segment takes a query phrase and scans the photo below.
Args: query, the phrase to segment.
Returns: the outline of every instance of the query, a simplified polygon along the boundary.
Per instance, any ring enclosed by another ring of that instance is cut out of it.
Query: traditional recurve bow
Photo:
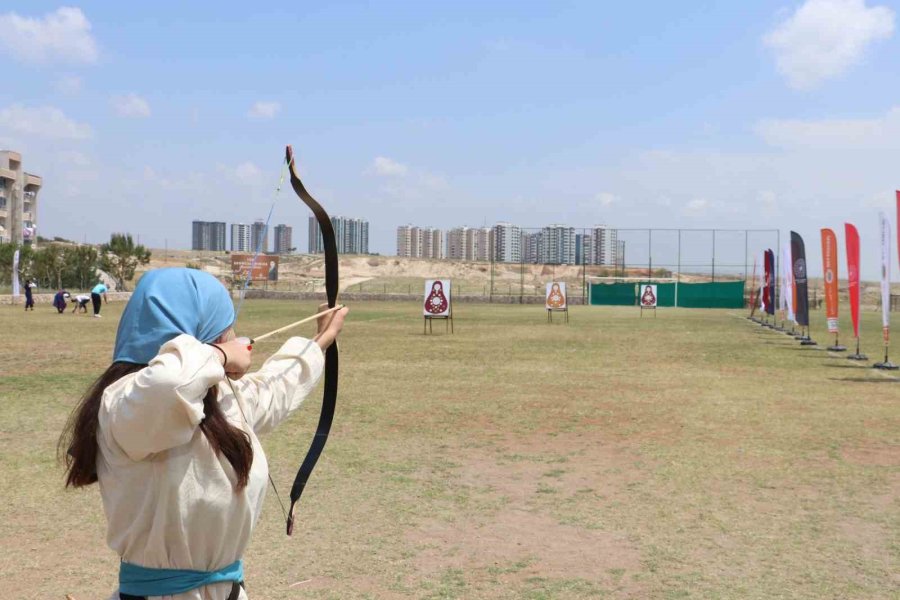
[[[339,359],[337,341],[326,349],[325,357],[324,390],[322,408],[314,438],[304,459],[297,472],[290,494],[290,505],[286,520],[286,531],[289,536],[293,533],[295,505],[299,500],[327,441],[334,415],[338,385],[338,371]],[[319,203],[306,190],[297,172],[292,148],[289,144],[286,148],[286,160],[289,169],[291,185],[303,203],[311,209],[319,225],[324,245],[326,297],[329,309],[335,307],[337,302],[339,277],[337,248],[334,230],[329,216]]]

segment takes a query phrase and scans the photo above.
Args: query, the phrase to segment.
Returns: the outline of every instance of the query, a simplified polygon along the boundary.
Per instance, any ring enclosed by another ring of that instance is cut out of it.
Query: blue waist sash
[[[178,594],[212,584],[226,581],[239,582],[243,581],[243,561],[239,559],[233,563],[214,571],[202,571],[182,569],[151,568],[125,562],[120,562],[119,580],[119,591],[123,593],[138,596],[161,596]]]

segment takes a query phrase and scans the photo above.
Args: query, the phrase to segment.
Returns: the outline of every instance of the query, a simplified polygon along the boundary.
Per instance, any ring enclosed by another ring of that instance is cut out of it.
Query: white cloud
[[[619,198],[613,194],[608,192],[602,192],[597,194],[596,199],[601,207],[607,208],[618,202],[619,202]]]
[[[900,106],[891,108],[884,116],[865,119],[829,119],[813,120],[791,119],[766,119],[759,121],[755,127],[755,132],[770,145],[788,148],[829,149],[900,149]]]
[[[88,64],[96,62],[98,55],[97,45],[90,32],[91,24],[79,8],[62,7],[39,18],[24,17],[12,12],[0,16],[0,46],[4,47],[6,52],[25,62],[46,64],[56,62],[75,64]]]
[[[73,75],[64,75],[56,80],[54,87],[59,92],[66,95],[75,95],[79,93],[83,86],[83,82],[80,77]]]
[[[80,169],[86,168],[92,166],[93,162],[89,156],[81,152],[69,150],[67,151],[63,151],[58,154],[59,162],[68,167],[72,167]]]
[[[281,109],[280,103],[276,102],[258,101],[251,107],[247,115],[252,118],[263,119],[269,119],[274,118]]]
[[[889,210],[895,206],[896,191],[892,190],[882,190],[862,199],[860,205],[865,208],[872,208],[876,209]]]
[[[867,7],[864,0],[808,0],[788,18],[763,37],[763,43],[774,51],[778,70],[787,78],[790,86],[802,90],[809,89],[828,79],[838,76],[862,60],[868,47],[875,41],[888,38],[892,35],[894,28],[894,12],[885,6]]]
[[[234,169],[234,177],[241,183],[248,185],[252,185],[260,183],[263,174],[261,169],[252,162],[247,161],[240,164]]]
[[[701,216],[706,214],[710,209],[712,205],[709,200],[701,198],[696,198],[689,201],[682,209],[682,213],[687,216]]]
[[[767,190],[759,193],[757,197],[757,206],[763,215],[767,217],[775,217],[780,215],[780,212],[777,195],[773,191]]]
[[[386,157],[378,156],[374,160],[367,172],[380,176],[404,176],[408,171],[408,167],[405,165]]]
[[[148,102],[143,98],[134,93],[128,93],[130,94],[114,96],[111,99],[111,105],[118,116],[132,118],[146,118],[150,116],[151,112]]]
[[[4,130],[17,133],[53,139],[85,139],[91,137],[92,131],[89,125],[79,123],[69,118],[58,108],[49,106],[32,108],[19,104],[15,104],[0,110],[0,134]]]

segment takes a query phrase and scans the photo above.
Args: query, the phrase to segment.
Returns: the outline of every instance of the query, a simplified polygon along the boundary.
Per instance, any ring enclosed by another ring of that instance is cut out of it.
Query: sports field
[[[574,307],[569,325],[547,324],[541,306],[456,305],[456,333],[423,336],[419,305],[376,303],[353,304],[343,338],[338,411],[329,443],[303,497],[293,538],[286,538],[279,504],[270,490],[263,516],[244,561],[251,598],[528,598],[888,598],[900,595],[900,374],[884,375],[822,350],[824,314],[812,312],[818,349],[801,348],[795,340],[748,322],[743,311],[661,309],[654,320],[632,308]],[[105,544],[104,520],[97,490],[64,492],[55,453],[56,439],[76,398],[107,365],[122,304],[108,304],[101,319],[56,313],[46,305],[27,315],[18,307],[0,306],[0,538],[0,562],[5,598],[63,599],[67,592],[79,600],[105,598],[114,587],[118,561]],[[262,441],[283,500],[316,426],[321,396],[318,391],[288,423]],[[239,334],[255,336],[315,311],[313,303],[247,301],[238,325]],[[877,359],[880,351],[880,314],[864,314],[863,351]],[[254,350],[260,362],[278,343],[266,340]]]

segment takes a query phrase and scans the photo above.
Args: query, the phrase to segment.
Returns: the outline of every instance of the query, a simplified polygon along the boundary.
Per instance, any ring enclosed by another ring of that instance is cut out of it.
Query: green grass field
[[[359,303],[354,305],[343,337],[338,411],[329,443],[299,507],[294,538],[286,538],[280,509],[272,491],[246,557],[248,589],[252,598],[501,598],[900,598],[900,374],[885,375],[822,350],[824,314],[812,313],[817,350],[746,321],[743,311],[661,310],[654,320],[632,308],[574,307],[569,325],[547,325],[542,307],[457,304],[455,335],[423,335],[418,304]],[[64,491],[55,453],[56,438],[78,396],[109,361],[121,304],[109,304],[102,319],[56,314],[48,306],[24,315],[19,307],[0,306],[0,423],[0,571],[8,598],[106,598],[116,583],[117,559],[105,545],[105,523],[97,490]],[[284,498],[313,433],[321,398],[319,391],[279,431],[263,439],[274,478]],[[238,326],[239,334],[256,335],[313,312],[312,303],[247,301]],[[880,316],[864,314],[863,351],[877,359],[881,349]],[[278,343],[264,340],[255,347],[259,361]],[[900,335],[893,359],[900,360]]]

